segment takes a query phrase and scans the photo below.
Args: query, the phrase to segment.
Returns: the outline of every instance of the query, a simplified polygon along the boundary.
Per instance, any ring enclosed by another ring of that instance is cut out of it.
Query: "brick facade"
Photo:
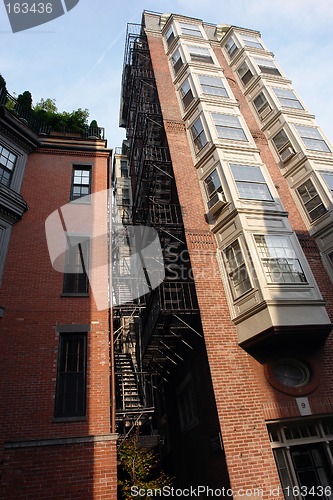
[[[266,421],[301,416],[294,397],[284,395],[269,384],[264,374],[264,367],[239,347],[236,329],[232,322],[216,256],[218,249],[215,239],[204,217],[205,210],[189,143],[190,137],[182,127],[183,122],[163,39],[148,31],[148,42],[176,181],[199,304],[207,352],[230,480],[233,490],[261,488],[265,498],[283,498],[278,475],[267,432]],[[318,248],[309,235],[299,211],[290,193],[286,179],[282,176],[269,148],[267,140],[261,131],[228,63],[224,57],[220,47],[215,46],[214,51],[240,107],[240,111],[248,126],[260,151],[260,155],[268,170],[281,198],[283,205],[288,212],[292,228],[299,236],[302,246],[332,317],[332,284],[323,265]],[[313,414],[332,413],[332,373],[328,362],[333,344],[328,340],[324,348],[312,355],[312,360],[321,374],[321,382],[309,397]]]
[[[1,490],[5,499],[70,498],[95,499],[114,498],[116,494],[116,439],[111,429],[110,416],[110,354],[109,349],[110,329],[108,309],[98,310],[91,290],[88,296],[76,297],[62,296],[64,274],[52,268],[46,240],[45,223],[48,216],[70,201],[73,165],[92,165],[92,192],[107,190],[108,183],[108,166],[110,151],[105,148],[104,141],[89,143],[81,147],[78,141],[66,141],[58,147],[57,141],[50,140],[28,156],[21,192],[29,207],[28,213],[13,227],[0,294],[0,301],[5,310],[1,323],[0,343],[2,356],[1,371],[1,400],[0,404],[1,424]],[[58,358],[59,332],[79,326],[87,330],[86,416],[78,418],[54,418]],[[106,227],[106,214],[97,214],[94,218]],[[82,221],[77,221],[77,231],[80,232]],[[98,259],[98,255],[91,255],[91,260]]]

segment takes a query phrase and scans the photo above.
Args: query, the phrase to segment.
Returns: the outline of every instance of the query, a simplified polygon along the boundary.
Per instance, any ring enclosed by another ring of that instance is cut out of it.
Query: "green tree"
[[[2,75],[0,73],[0,103],[4,105],[7,103],[8,99],[6,95],[7,90],[6,86],[6,82]]]
[[[55,99],[48,98],[44,99],[42,98],[33,108],[35,112],[42,111],[44,111],[48,113],[58,113],[58,108],[57,108]]]
[[[119,448],[118,455],[120,462],[119,479],[118,483],[121,499],[126,500],[134,499],[131,493],[132,485],[144,490],[156,490],[172,484],[172,478],[168,477],[161,469],[159,459],[156,453],[152,450],[141,447],[138,443],[138,436],[130,438],[126,439]],[[143,499],[147,499],[151,497],[148,491],[148,495],[139,497]]]
[[[18,103],[24,108],[30,110],[32,109],[32,96],[30,92],[31,91],[24,91],[23,93],[18,95],[17,100]]]
[[[7,89],[6,88],[6,82],[2,75],[0,73],[0,89],[3,88]]]

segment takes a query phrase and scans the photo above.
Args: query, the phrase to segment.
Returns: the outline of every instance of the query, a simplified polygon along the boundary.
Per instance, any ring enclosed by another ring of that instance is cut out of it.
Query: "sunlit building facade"
[[[212,24],[175,14],[161,14],[145,11],[140,25],[128,25],[122,85],[121,126],[126,128],[126,148],[121,152],[127,157],[132,188],[131,224],[152,226],[158,232],[163,250],[166,274],[164,282],[130,307],[115,309],[116,331],[120,331],[128,318],[135,318],[136,351],[130,354],[132,369],[152,375],[154,415],[151,419],[153,432],[158,435],[162,461],[180,487],[206,485],[215,488],[229,488],[236,500],[248,491],[248,498],[301,499],[303,490],[332,499],[333,406],[331,360],[332,354],[331,325],[333,310],[333,147],[257,31],[223,24]],[[120,407],[118,432],[140,423],[145,428],[144,412],[152,406],[145,401],[147,379],[141,385],[143,395],[136,406],[141,410],[135,414],[132,405]],[[201,492],[201,498],[208,498],[207,492]]]

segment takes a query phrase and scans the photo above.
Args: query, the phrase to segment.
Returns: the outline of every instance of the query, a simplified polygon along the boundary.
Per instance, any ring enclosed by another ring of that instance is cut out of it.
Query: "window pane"
[[[282,106],[293,108],[303,109],[303,107],[295,95],[293,91],[289,89],[275,88],[274,87],[274,92],[278,98]]]
[[[238,69],[238,73],[244,84],[245,85],[252,79],[253,75],[246,63],[244,62]]]
[[[221,78],[203,75],[199,75],[199,79],[201,86],[203,94],[204,93],[212,95],[216,95],[228,97],[228,95]]]
[[[326,209],[311,180],[310,179],[298,188],[298,193],[300,194],[302,201],[309,216],[311,221],[313,221],[317,218],[326,213]]]
[[[208,198],[211,198],[217,191],[221,191],[221,185],[219,176],[216,170],[214,170],[204,181]]]
[[[202,62],[209,63],[213,63],[213,60],[210,53],[209,49],[202,47],[193,46],[189,46],[189,50],[190,54],[192,60]]]
[[[17,156],[13,154],[6,148],[0,145],[0,183],[9,186],[10,182],[14,169],[17,160]]]
[[[232,57],[238,50],[238,48],[236,44],[235,43],[234,39],[231,36],[225,45],[225,47],[230,57]]]
[[[331,152],[326,143],[323,139],[320,133],[316,128],[307,126],[295,125],[296,129],[303,141],[303,142],[307,149],[327,152]]]
[[[241,35],[243,40],[245,44],[245,46],[255,47],[256,48],[263,49],[263,47],[261,43],[259,42],[258,38],[253,36],[247,35]]]
[[[280,151],[285,148],[288,144],[290,144],[289,138],[287,136],[284,130],[281,130],[273,139],[273,141],[278,151]]]
[[[249,276],[245,263],[238,240],[235,241],[235,242],[226,248],[223,252],[226,264],[228,275],[229,281],[231,285],[233,294],[236,299],[252,288]]]
[[[252,166],[233,164],[231,168],[239,192],[240,198],[272,201],[273,199],[260,169],[260,167],[256,166]]]
[[[307,282],[299,261],[288,237],[271,235],[256,235],[255,240],[258,248],[258,252],[266,275],[269,280],[274,283],[298,283]]]
[[[86,334],[66,334],[60,334],[59,345],[59,351],[56,392],[55,405],[55,417],[66,417],[85,416],[86,399],[85,395],[86,387]]]
[[[191,128],[192,137],[193,139],[196,151],[197,152],[207,143],[207,139],[204,131],[202,123],[200,118],[198,118]]]
[[[332,193],[333,195],[333,173],[322,173],[322,175],[324,179]]]
[[[167,31],[166,33],[166,37],[168,46],[170,46],[171,42],[173,41],[175,37],[172,27],[170,27]]]
[[[202,37],[202,35],[199,26],[193,24],[181,22],[179,23],[181,28],[182,34],[192,35],[193,36]]]
[[[91,168],[89,167],[84,168],[80,167],[73,167],[73,177],[71,193],[71,200],[76,199],[90,194],[91,182]]]
[[[246,135],[243,130],[238,117],[233,115],[227,115],[212,113],[212,115],[217,131],[219,138],[230,139],[243,141],[247,141]]]
[[[272,60],[268,59],[260,58],[255,58],[255,60],[258,65],[260,69],[263,73],[271,74],[280,75],[279,71]]]

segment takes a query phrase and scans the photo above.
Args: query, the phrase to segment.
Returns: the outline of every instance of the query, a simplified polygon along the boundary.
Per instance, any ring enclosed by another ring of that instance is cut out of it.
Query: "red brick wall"
[[[202,322],[223,439],[231,485],[235,493],[240,488],[252,488],[260,487],[264,488],[264,498],[270,498],[270,488],[277,488],[280,484],[266,429],[265,418],[278,418],[299,415],[294,398],[284,396],[270,386],[264,375],[264,368],[239,347],[235,325],[231,322],[229,310],[216,258],[217,244],[204,219],[204,207],[201,193],[187,138],[161,38],[147,34],[170,150],[183,217],[201,314]],[[219,48],[215,48],[216,53],[227,77],[233,79],[232,89],[241,106],[241,110],[251,131],[259,133],[258,146],[275,184],[279,184],[279,193],[285,208],[289,211],[291,223],[295,231],[306,232],[305,226],[290,194],[286,181],[281,175],[262,134]],[[332,374],[325,370],[326,379],[310,399],[314,411],[332,411],[333,407],[330,401]],[[330,296],[332,288],[317,252],[314,260],[308,259],[320,284],[323,295]],[[324,351],[317,356],[326,358],[331,350],[328,342]],[[284,498],[280,492],[275,498]]]
[[[116,457],[116,442],[104,442],[69,445],[47,446],[5,451],[3,464],[1,468],[2,482],[1,498],[17,500],[57,499],[70,500],[94,500],[115,499],[117,486]]]
[[[63,284],[63,274],[54,270],[51,265],[45,234],[45,221],[51,213],[69,202],[73,164],[92,164],[92,191],[106,190],[108,153],[83,153],[42,149],[29,156],[21,193],[30,207],[22,220],[14,225],[7,257],[0,296],[0,305],[6,308],[4,316],[0,321],[0,348],[2,359],[0,370],[0,442],[22,441],[79,436],[106,435],[110,433],[109,336],[108,310],[98,311],[93,296],[74,298],[61,296]],[[105,480],[105,491],[109,490],[109,473],[103,472],[107,468],[102,447],[99,443],[93,447],[86,445],[21,449],[6,452],[8,491],[14,491],[13,474],[22,475],[27,498],[90,498],[84,495],[85,488],[91,494],[91,498],[106,498],[101,496],[93,496],[93,485],[96,477],[100,493]],[[91,325],[87,338],[87,407],[86,418],[75,422],[53,421],[59,337],[56,327],[62,325],[78,324]],[[114,451],[111,447],[112,454],[106,460],[112,462],[112,474],[116,474]],[[104,223],[107,214],[95,214]],[[7,498],[24,498],[11,493]],[[64,493],[59,496],[55,494],[57,488]],[[76,486],[80,491],[79,496],[75,496]],[[74,489],[71,477],[77,483]],[[56,463],[56,472],[51,471]],[[52,486],[52,478],[57,480]]]

